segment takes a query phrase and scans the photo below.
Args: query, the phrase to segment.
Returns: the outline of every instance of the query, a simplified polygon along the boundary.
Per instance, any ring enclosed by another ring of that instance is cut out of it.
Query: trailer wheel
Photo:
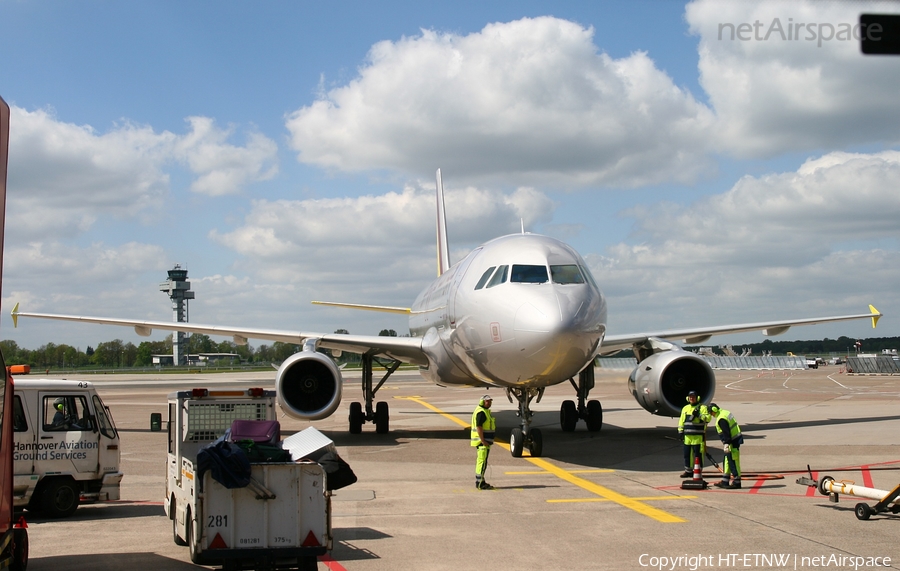
[[[298,567],[299,571],[316,571],[318,568],[317,561],[317,557],[313,556],[307,556],[298,558]]]
[[[41,504],[42,510],[49,518],[58,518],[67,517],[73,514],[76,510],[79,503],[80,495],[73,481],[66,479],[57,479],[48,484],[42,493]]]
[[[200,539],[195,537],[195,527],[193,524],[191,511],[187,509],[185,517],[185,533],[189,547],[190,559],[195,564],[202,564],[202,557],[197,547],[199,540]]]
[[[177,526],[177,505],[173,497],[170,503],[169,513],[171,517],[172,521],[173,537],[174,543],[179,546],[184,546],[188,543],[178,535]]]
[[[29,550],[29,546],[27,530],[22,528],[15,528],[13,534],[13,543],[14,541],[12,560],[9,567],[10,571],[26,571],[28,562]]]
[[[867,503],[858,503],[855,507],[855,511],[856,517],[860,520],[868,520],[874,512]]]

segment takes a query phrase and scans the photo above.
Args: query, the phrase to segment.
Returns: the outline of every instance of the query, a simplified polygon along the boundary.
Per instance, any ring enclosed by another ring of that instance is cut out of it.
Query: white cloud
[[[682,208],[668,203],[629,211],[637,221],[636,244],[621,243],[609,248],[604,256],[588,256],[590,264],[612,299],[611,319],[622,319],[625,314],[638,315],[643,327],[664,328],[677,325],[711,323],[710,308],[716,308],[715,322],[755,321],[772,316],[780,318],[863,312],[870,302],[883,311],[893,308],[900,310],[900,296],[893,285],[900,283],[900,255],[897,250],[897,221],[900,217],[900,152],[890,151],[871,154],[832,153],[806,162],[794,172],[742,178],[730,190]],[[652,322],[657,315],[665,315],[669,323]]]
[[[277,171],[274,142],[257,133],[250,134],[246,147],[236,147],[225,143],[231,132],[217,129],[210,118],[190,117],[191,132],[181,136],[165,131],[157,134],[151,127],[126,123],[100,135],[91,127],[62,122],[45,110],[28,111],[12,105],[11,110],[9,172],[8,176],[9,230],[15,240],[26,241],[38,239],[70,238],[89,230],[99,217],[110,216],[121,218],[156,215],[169,193],[170,178],[166,168],[176,162],[184,162],[197,177],[191,188],[197,192],[212,195],[236,193],[249,182],[271,178]]]
[[[894,3],[818,2],[728,2],[701,0],[687,5],[686,16],[691,32],[699,36],[700,80],[716,113],[716,139],[721,148],[742,157],[769,157],[791,151],[842,148],[863,143],[897,143],[900,126],[900,104],[895,94],[900,91],[900,74],[896,73],[896,60],[862,55],[853,29],[862,11],[894,10]]]
[[[591,28],[549,17],[486,25],[482,31],[464,36],[425,30],[419,36],[374,44],[356,79],[321,96],[319,100],[292,113],[286,120],[299,161],[337,170],[393,169],[420,173],[435,166],[481,180],[501,178],[514,184],[593,185],[635,186],[668,180],[689,181],[710,169],[704,157],[713,114],[661,71],[643,51],[618,60],[597,52]]]
[[[271,179],[278,171],[276,160],[277,146],[273,141],[258,133],[250,133],[246,147],[238,147],[225,143],[232,134],[232,130],[223,130],[216,128],[212,119],[204,117],[190,117],[191,132],[180,140],[176,145],[177,153],[189,166],[191,170],[198,178],[191,184],[191,190],[212,196],[235,194],[246,184],[254,181]]]
[[[225,233],[213,231],[210,238],[242,255],[241,268],[270,282],[295,284],[306,289],[310,299],[343,295],[345,300],[391,305],[407,305],[435,272],[435,209],[433,188],[409,185],[400,192],[354,198],[306,200],[256,201],[240,227]],[[529,225],[550,219],[554,206],[546,196],[532,189],[522,188],[508,194],[468,187],[461,189],[444,189],[453,262],[457,261],[472,247],[497,235],[517,231],[520,217]]]

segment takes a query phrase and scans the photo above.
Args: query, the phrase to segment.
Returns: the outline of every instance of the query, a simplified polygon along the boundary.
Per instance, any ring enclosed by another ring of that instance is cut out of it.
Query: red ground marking
[[[340,563],[334,560],[330,555],[327,554],[319,556],[319,560],[323,562],[331,571],[347,571]]]
[[[751,488],[749,493],[754,494],[758,493],[759,491],[767,480],[761,479],[760,479],[755,482]]]
[[[874,488],[871,472],[869,469],[870,465],[862,465],[861,467],[863,482],[863,487]]]
[[[807,487],[806,496],[811,497],[815,496],[817,492],[817,486],[810,486],[812,487]],[[818,472],[812,471],[812,479],[817,482],[819,477]]]

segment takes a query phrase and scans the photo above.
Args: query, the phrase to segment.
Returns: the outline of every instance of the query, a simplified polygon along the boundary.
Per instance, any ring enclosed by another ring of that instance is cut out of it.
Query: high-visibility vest
[[[494,441],[496,427],[496,423],[494,418],[491,414],[490,410],[478,405],[474,411],[471,420],[471,446],[476,447],[481,445],[482,439],[478,436],[476,421],[479,412],[485,413],[486,419],[482,426],[484,438],[484,442],[488,445],[492,445]]]
[[[719,424],[719,420],[726,420],[729,427],[729,439],[727,443],[734,442],[740,439],[741,435],[740,427],[734,418],[731,412],[726,410],[720,409],[717,416],[716,427],[717,432],[720,434],[720,438],[725,442],[725,439],[721,437],[722,429]]]
[[[698,402],[696,405],[688,404],[683,407],[679,423],[679,432],[685,435],[701,435],[705,434],[707,421],[708,423],[711,418],[705,406]],[[698,408],[698,416],[694,418],[693,411]]]

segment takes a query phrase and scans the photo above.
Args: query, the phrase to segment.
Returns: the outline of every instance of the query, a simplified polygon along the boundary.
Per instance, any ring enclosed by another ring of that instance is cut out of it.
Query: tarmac
[[[544,434],[543,458],[512,458],[504,444],[518,419],[503,390],[491,389],[499,439],[490,455],[487,479],[497,489],[478,492],[474,487],[475,452],[469,445],[468,422],[483,389],[450,389],[433,386],[414,373],[395,373],[376,395],[391,405],[390,434],[380,435],[367,423],[360,436],[347,433],[348,403],[361,397],[359,373],[348,373],[340,409],[330,418],[312,423],[281,417],[283,437],[313,425],[333,440],[360,480],[333,495],[333,551],[318,562],[318,569],[337,571],[512,569],[696,570],[701,569],[841,569],[900,568],[900,516],[886,512],[862,522],[853,513],[858,501],[874,505],[877,501],[841,496],[838,503],[795,481],[810,470],[814,479],[824,475],[888,491],[900,483],[900,376],[846,375],[838,365],[800,371],[719,371],[715,402],[733,412],[744,433],[742,490],[712,488],[720,473],[710,464],[703,468],[708,490],[681,490],[682,450],[676,431],[677,419],[651,416],[627,393],[627,371],[599,371],[592,396],[604,404],[603,430],[590,434],[581,420],[575,433],[561,432],[558,411],[562,400],[575,398],[569,382],[548,388],[540,403],[533,403],[534,423]],[[121,438],[123,480],[121,501],[81,506],[71,519],[48,520],[28,514],[31,571],[149,569],[178,571],[199,568],[189,562],[188,549],[173,544],[171,523],[165,515],[166,432],[150,432],[150,413],[166,413],[166,394],[173,390],[203,386],[274,387],[274,372],[165,375],[70,375],[66,378],[92,381],[114,416]],[[723,455],[714,430],[709,428],[709,452],[720,462]]]

